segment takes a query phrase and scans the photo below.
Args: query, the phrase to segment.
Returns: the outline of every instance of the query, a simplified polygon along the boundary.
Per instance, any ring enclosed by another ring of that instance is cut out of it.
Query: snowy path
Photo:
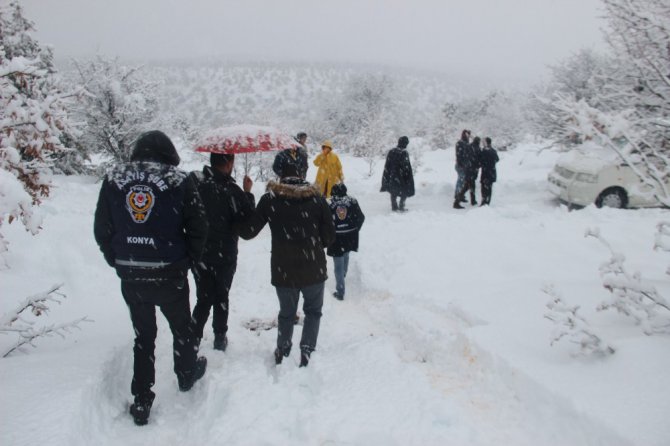
[[[85,314],[97,321],[66,340],[46,340],[38,350],[2,361],[0,368],[0,391],[0,443],[10,445],[189,445],[286,444],[323,445],[602,445],[661,444],[659,432],[648,442],[631,441],[611,421],[625,418],[597,411],[603,404],[586,404],[593,375],[607,377],[607,372],[563,367],[559,349],[550,349],[539,286],[569,249],[581,253],[584,264],[563,264],[557,279],[571,285],[585,265],[597,264],[601,255],[597,247],[579,251],[581,234],[569,220],[596,218],[623,234],[634,220],[653,221],[642,213],[626,214],[628,220],[610,225],[608,212],[569,215],[554,208],[535,182],[522,178],[501,186],[495,208],[458,211],[449,208],[453,190],[449,180],[421,181],[418,196],[408,201],[408,214],[391,214],[386,194],[376,193],[378,181],[358,174],[367,167],[360,163],[349,175],[348,190],[359,199],[367,216],[359,253],[352,254],[345,301],[330,298],[334,285],[331,262],[318,347],[308,368],[298,369],[297,350],[277,368],[271,360],[276,330],[253,332],[241,326],[252,317],[272,318],[278,309],[269,274],[269,230],[254,240],[240,243],[240,260],[231,295],[230,344],[225,354],[211,350],[211,327],[206,329],[202,352],[210,360],[207,375],[188,394],[179,393],[172,370],[171,341],[166,322],[160,318],[157,345],[156,401],[149,426],[138,429],[127,414],[132,366],[132,332],[114,273],[104,264],[90,236],[97,185],[64,181],[49,208],[50,223],[36,239],[14,232],[11,241],[23,249],[12,265],[38,263],[42,274],[33,278],[35,286],[65,278],[69,301],[52,317],[64,319]],[[572,373],[586,375],[575,396],[564,393],[565,386],[547,384],[530,361],[510,362],[517,348],[534,361],[556,362],[555,378]],[[17,291],[29,276],[8,276]],[[490,243],[476,243],[486,231]],[[73,240],[80,240],[77,250],[66,247]],[[444,163],[443,152],[431,157]],[[641,236],[630,240],[631,245],[640,244]],[[297,342],[301,327],[297,326],[293,340]],[[43,428],[35,428],[35,419],[42,420]],[[533,257],[538,250],[552,255]],[[79,200],[68,209],[73,194]],[[26,255],[31,252],[43,252],[41,257]]]

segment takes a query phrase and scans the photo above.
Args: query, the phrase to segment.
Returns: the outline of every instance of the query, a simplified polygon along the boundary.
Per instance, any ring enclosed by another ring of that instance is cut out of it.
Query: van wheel
[[[597,207],[625,208],[627,204],[627,198],[626,194],[624,190],[620,188],[608,188],[602,192],[597,198],[595,202]]]

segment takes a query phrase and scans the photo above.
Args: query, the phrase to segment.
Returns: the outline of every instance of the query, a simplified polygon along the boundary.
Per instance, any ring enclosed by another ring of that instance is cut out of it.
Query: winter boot
[[[301,353],[301,358],[299,367],[305,367],[308,365],[310,358],[310,352],[306,350],[302,350]]]
[[[135,402],[129,407],[129,412],[133,418],[134,422],[137,426],[142,426],[147,424],[149,418],[152,405],[154,399],[154,395],[150,395],[146,396],[135,396]]]
[[[274,352],[274,354],[275,364],[278,365],[282,363],[284,355],[283,354],[281,350],[282,349],[276,348]]]
[[[224,334],[215,334],[214,342],[213,344],[213,348],[220,351],[225,352],[228,344],[227,336]]]
[[[453,207],[455,209],[464,209],[462,205],[461,207],[460,200],[458,199],[457,198],[454,202]]]
[[[206,357],[199,357],[196,361],[194,369],[190,373],[186,374],[178,375],[178,380],[179,390],[183,392],[189,391],[197,381],[203,377],[205,373],[207,366],[207,361]]]
[[[336,291],[334,293],[333,291],[333,296],[337,299],[341,301],[342,299],[343,301],[343,295],[340,293]]]

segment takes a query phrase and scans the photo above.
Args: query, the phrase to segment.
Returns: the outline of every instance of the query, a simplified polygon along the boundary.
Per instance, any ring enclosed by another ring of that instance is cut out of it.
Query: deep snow
[[[647,337],[626,318],[611,312],[595,312],[596,305],[609,297],[601,284],[598,268],[610,255],[596,240],[583,238],[585,229],[597,226],[617,250],[626,254],[629,266],[654,282],[667,298],[670,292],[665,271],[670,261],[667,253],[652,251],[655,223],[668,218],[666,209],[622,210],[587,208],[572,212],[554,202],[545,188],[546,177],[557,155],[527,143],[511,153],[502,153],[491,208],[451,209],[454,181],[453,150],[425,152],[416,174],[417,196],[409,199],[407,214],[391,213],[388,194],[379,193],[382,161],[371,178],[365,161],[340,154],[350,195],[357,197],[366,216],[359,252],[352,254],[345,301],[330,298],[334,285],[331,262],[317,353],[306,370],[298,368],[298,349],[278,368],[271,360],[276,331],[249,332],[241,325],[252,317],[273,318],[279,308],[269,276],[270,234],[267,228],[254,241],[240,241],[240,257],[231,295],[230,344],[226,353],[212,351],[211,326],[207,327],[202,352],[210,359],[207,375],[187,394],[179,393],[172,369],[171,336],[162,315],[158,319],[156,400],[148,427],[136,428],[127,412],[132,365],[132,329],[114,271],[106,265],[92,238],[92,221],[99,185],[93,177],[57,177],[51,198],[43,203],[43,231],[33,237],[18,224],[2,226],[10,245],[7,270],[0,271],[1,314],[24,298],[63,281],[67,299],[38,321],[41,325],[67,321],[85,315],[94,320],[64,339],[46,338],[36,348],[0,360],[0,445],[221,445],[250,444],[397,445],[670,445],[670,389],[663,383],[670,367],[668,336]],[[581,304],[581,311],[618,351],[606,359],[571,357],[576,347],[567,343],[549,346],[552,324],[543,317],[549,297],[540,290],[553,283],[569,304]],[[182,151],[185,169],[201,168],[196,156]],[[259,181],[252,189],[258,200],[265,187]],[[0,348],[15,340],[8,334],[0,338]],[[317,170],[311,163],[308,176],[313,179]]]

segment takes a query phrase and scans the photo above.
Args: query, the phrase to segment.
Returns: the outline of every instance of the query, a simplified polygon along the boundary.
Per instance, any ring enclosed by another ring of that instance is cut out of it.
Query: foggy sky
[[[53,45],[57,58],[98,54],[143,60],[192,57],[222,57],[252,60],[374,63],[442,71],[461,76],[534,80],[546,73],[546,66],[566,57],[582,48],[605,49],[600,29],[603,25],[599,0],[230,0],[22,0],[26,16],[36,24],[36,36],[42,44]]]

